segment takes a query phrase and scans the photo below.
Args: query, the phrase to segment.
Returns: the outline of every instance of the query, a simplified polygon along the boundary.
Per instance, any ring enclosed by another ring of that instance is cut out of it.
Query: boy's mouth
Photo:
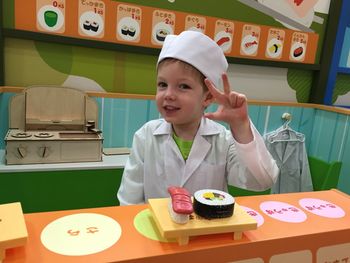
[[[167,111],[168,111],[172,112],[170,111],[175,111],[180,109],[181,108],[169,105],[166,105],[162,108]]]

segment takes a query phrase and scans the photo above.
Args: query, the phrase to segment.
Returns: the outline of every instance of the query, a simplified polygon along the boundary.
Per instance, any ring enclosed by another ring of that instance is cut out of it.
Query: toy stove
[[[15,96],[10,100],[9,109],[9,129],[5,138],[6,148],[6,164],[60,163],[67,162],[77,162],[102,161],[102,145],[103,139],[101,131],[97,129],[98,117],[98,108],[95,101],[82,91],[75,89],[63,87],[34,86],[25,89],[22,93]]]

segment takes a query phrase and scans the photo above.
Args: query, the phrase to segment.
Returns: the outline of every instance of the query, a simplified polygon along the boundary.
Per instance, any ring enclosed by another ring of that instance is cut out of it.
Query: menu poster
[[[169,12],[162,10],[154,10],[153,12],[152,25],[152,33],[151,40],[152,44],[157,45],[163,45],[163,43],[167,35],[172,34],[174,34],[175,22],[175,14],[171,12]]]
[[[301,62],[304,61],[305,57],[306,50],[308,42],[308,35],[304,33],[298,32],[294,32],[292,35],[292,39],[290,52],[289,57],[290,60],[295,61]]]
[[[260,35],[260,30],[261,30],[259,26],[246,24],[244,26],[243,24],[242,36],[241,40],[240,53],[241,55],[252,56],[256,56],[258,52],[259,43]]]
[[[116,35],[117,39],[121,41],[136,42],[136,43],[140,41],[141,30],[142,16],[142,9],[138,7],[123,4],[119,4],[117,7],[117,24]]]
[[[232,45],[233,41],[234,31],[234,23],[231,21],[220,20],[216,20],[215,27],[214,40],[222,49],[225,54],[231,52]]]
[[[84,1],[79,1],[78,14],[78,31],[80,36],[88,37],[103,38],[104,34],[105,12],[105,5],[103,1],[95,0],[88,0]]]
[[[93,38],[98,41],[154,48],[160,48],[168,34],[178,34],[185,30],[193,30],[202,32],[214,40],[222,49],[225,55],[229,57],[239,57],[251,59],[268,60],[300,63],[315,63],[319,36],[315,33],[297,31],[284,28],[279,28],[219,18],[181,12],[128,3],[109,0],[80,0],[76,1],[58,0],[15,0],[15,29],[37,32],[43,32],[47,34],[58,34],[69,37],[78,38]]]
[[[198,16],[192,15],[187,15],[185,19],[185,29],[183,30],[190,30],[197,31],[201,32],[205,34],[206,28],[206,19],[207,18]]]
[[[283,46],[284,46],[285,35],[285,31],[280,29],[272,28],[271,27],[268,31],[267,43],[265,51],[265,56],[268,58],[280,59],[282,55]]]
[[[63,33],[65,30],[65,9],[66,7],[65,0],[54,0],[56,1],[48,0],[36,0],[36,11],[37,15],[36,26],[39,31],[53,32],[58,33]]]

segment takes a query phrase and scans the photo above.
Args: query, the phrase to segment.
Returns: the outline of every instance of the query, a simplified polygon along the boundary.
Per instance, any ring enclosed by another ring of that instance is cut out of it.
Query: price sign
[[[175,22],[175,13],[170,12],[161,10],[154,10],[153,12],[152,25],[152,35],[151,40],[152,44],[157,45],[163,45],[163,43],[167,35],[172,34],[174,34]]]
[[[284,46],[285,35],[285,31],[280,29],[270,28],[268,31],[267,46],[266,44],[265,55],[268,58],[280,59],[282,55],[283,46]]]
[[[103,1],[95,0],[79,0],[78,17],[78,31],[81,36],[86,36],[90,37],[101,38],[104,36],[105,10],[105,5]]]
[[[260,35],[261,30],[259,26],[246,24],[243,27],[241,43],[240,50],[240,54],[243,55],[252,56],[256,56],[258,51]]]
[[[222,49],[224,53],[228,53],[231,51],[234,33],[234,24],[232,21],[218,20],[217,20],[215,24],[215,29],[214,40]]]
[[[206,28],[206,19],[203,17],[191,15],[187,15],[185,19],[185,30],[190,30],[197,31],[201,32],[205,34]]]
[[[292,36],[292,40],[290,52],[289,57],[290,60],[294,61],[303,62],[305,58],[306,48],[307,50],[308,39],[308,35],[304,33],[300,32],[294,32]]]
[[[36,23],[37,29],[40,31],[50,32],[57,33],[63,33],[65,30],[65,11],[66,5],[65,0],[36,0],[36,17],[37,15]]]
[[[116,36],[118,40],[132,42],[139,42],[140,40],[141,29],[142,17],[142,9],[138,7],[123,4],[119,4],[117,7],[117,23]]]

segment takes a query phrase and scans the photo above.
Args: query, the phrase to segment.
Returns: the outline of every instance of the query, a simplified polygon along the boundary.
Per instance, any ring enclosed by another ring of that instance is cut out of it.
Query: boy
[[[157,85],[156,102],[163,119],[153,120],[147,123],[135,133],[131,153],[125,167],[121,185],[117,195],[121,205],[145,203],[150,198],[168,197],[167,187],[172,186],[178,186],[186,188],[191,194],[200,189],[215,189],[227,191],[227,184],[258,191],[270,188],[276,180],[279,172],[276,164],[267,150],[261,136],[250,121],[247,109],[247,100],[244,95],[231,91],[226,73],[228,65],[225,57],[220,47],[212,40],[204,34],[193,31],[185,31],[180,34],[167,36],[158,59],[157,68]],[[219,104],[218,111],[204,114],[204,110],[215,100]],[[230,125],[230,131],[212,120],[224,121]],[[224,92],[217,90],[221,77],[223,81]]]

